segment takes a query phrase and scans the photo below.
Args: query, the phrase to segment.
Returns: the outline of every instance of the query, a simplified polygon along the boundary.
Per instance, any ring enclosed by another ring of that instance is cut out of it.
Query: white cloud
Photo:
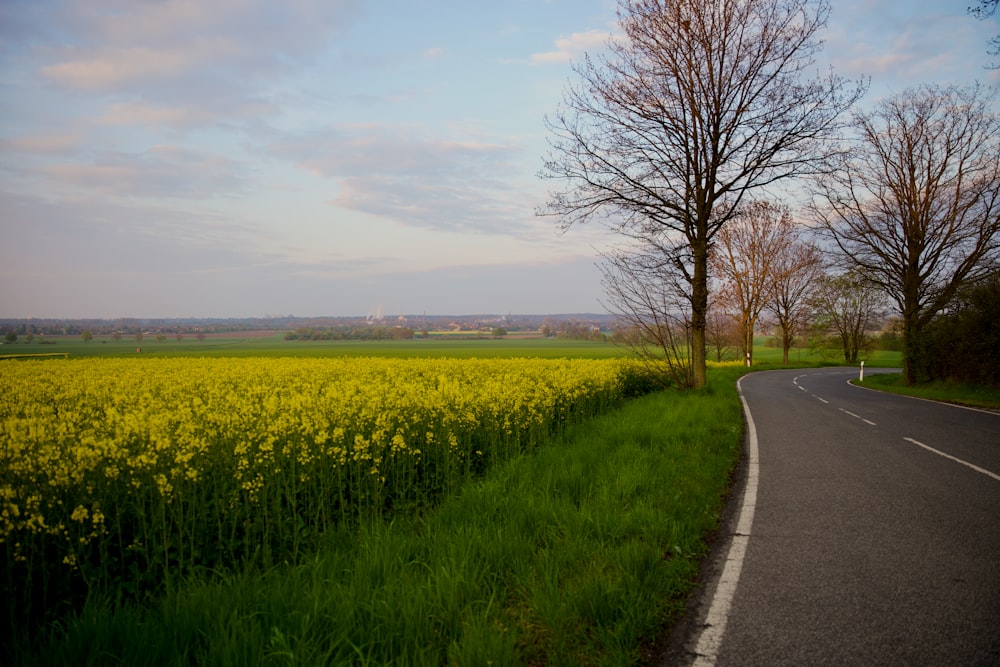
[[[51,10],[43,19],[56,24],[62,37],[57,47],[46,50],[49,62],[39,68],[43,76],[61,85],[84,90],[136,90],[157,91],[163,82],[219,80],[248,84],[249,71],[257,77],[287,72],[299,61],[311,59],[316,49],[323,46],[332,34],[340,30],[357,15],[358,0],[290,0],[277,4],[263,0],[215,0],[208,2],[173,0],[140,3],[129,0],[76,0]]]
[[[158,106],[135,103],[117,103],[108,106],[103,115],[99,118],[99,122],[111,125],[150,125],[183,126],[195,124],[208,118],[209,114],[201,110],[180,106]]]
[[[54,133],[56,134],[24,136],[8,139],[0,140],[0,146],[7,150],[12,150],[21,152],[41,154],[54,154],[66,152],[79,146],[83,139],[79,133]]]
[[[259,265],[274,240],[258,223],[245,219],[235,219],[204,208],[186,211],[140,202],[112,201],[98,193],[55,199],[0,191],[0,202],[10,234],[16,237],[16,243],[0,247],[0,264],[15,272],[46,274],[63,270],[82,271],[100,268],[124,272],[140,272],[146,269],[205,270],[220,266]],[[47,252],[41,255],[25,254],[24,248],[45,247]]]
[[[520,148],[515,141],[494,142],[429,136],[419,128],[370,124],[341,127],[333,131],[301,136],[274,147],[274,154],[291,160],[308,172],[335,180],[338,193],[328,202],[338,207],[391,219],[401,224],[429,229],[495,233],[516,233],[533,214],[534,201],[518,195],[519,183],[533,180],[531,171],[517,165]]]
[[[883,92],[899,92],[905,88],[923,83],[964,81],[994,76],[984,68],[988,63],[987,42],[995,29],[969,16],[964,7],[930,2],[904,3],[885,3],[879,6],[871,6],[859,0],[845,0],[844,4],[838,4],[828,32],[824,36],[826,44],[822,63],[832,63],[836,72],[847,77],[870,76],[872,80],[872,98]]]
[[[67,49],[64,53],[64,60],[56,64],[42,67],[41,71],[44,76],[66,86],[87,90],[103,90],[121,87],[137,82],[146,83],[181,74],[210,59],[223,58],[225,54],[219,50],[219,43],[191,49],[186,48],[156,49],[141,47]]]
[[[40,171],[59,184],[85,191],[126,198],[161,197],[184,198],[204,198],[233,193],[245,187],[245,169],[228,157],[175,146],[155,146],[141,153],[108,152],[100,154],[91,162],[63,162],[42,167]]]
[[[613,34],[603,30],[588,30],[590,31],[573,33],[567,37],[562,37],[556,40],[556,50],[547,52],[532,54],[531,61],[538,64],[559,63],[568,62],[582,57],[584,53],[603,49]]]

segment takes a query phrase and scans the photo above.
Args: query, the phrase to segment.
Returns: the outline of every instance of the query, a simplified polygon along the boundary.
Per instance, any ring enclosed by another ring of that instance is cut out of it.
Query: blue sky
[[[607,0],[509,0],[498,2],[419,0],[0,0],[0,317],[141,317],[319,315],[603,312],[595,251],[610,240],[598,227],[575,228],[562,235],[553,220],[534,216],[549,186],[536,178],[546,148],[543,116],[555,109],[571,73],[570,62],[600,48],[615,29],[615,3]],[[998,82],[997,72],[987,68],[986,42],[1000,27],[966,15],[967,2],[840,1],[834,2],[824,56],[844,77],[871,76],[868,102],[921,82]]]

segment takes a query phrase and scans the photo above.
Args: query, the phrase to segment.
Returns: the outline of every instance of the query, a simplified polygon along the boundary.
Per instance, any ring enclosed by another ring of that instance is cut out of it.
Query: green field
[[[396,664],[629,665],[655,662],[659,643],[683,612],[725,501],[732,472],[740,457],[744,422],[734,382],[745,369],[730,365],[710,368],[708,388],[689,392],[662,391],[630,400],[604,414],[573,423],[544,442],[468,482],[432,509],[398,514],[330,532],[313,549],[278,565],[240,564],[176,581],[164,593],[139,602],[107,590],[92,590],[82,608],[45,630],[39,628],[0,648],[0,659],[11,665],[113,664],[312,665]],[[276,334],[268,336],[226,336],[142,341],[140,353],[135,340],[57,338],[54,344],[22,343],[0,347],[0,355],[53,354],[81,357],[300,357],[615,358],[628,353],[614,344],[556,339],[422,339],[402,341],[286,341]],[[764,344],[755,350],[757,369],[781,368],[781,350]],[[793,366],[829,365],[804,350],[792,350]],[[868,365],[898,366],[899,353],[873,355]]]
[[[398,515],[329,533],[316,551],[262,570],[250,567],[189,578],[143,604],[115,602],[113,596],[91,596],[82,612],[7,654],[12,665],[116,664],[303,665],[539,665],[636,665],[656,659],[656,645],[683,611],[724,504],[730,472],[740,458],[743,424],[734,382],[740,369],[713,369],[710,388],[694,393],[659,392],[631,401],[603,415],[575,424],[535,449],[502,464],[453,493],[431,512]]]
[[[280,332],[264,335],[215,334],[200,340],[187,334],[181,342],[170,336],[160,343],[148,335],[140,344],[129,336],[117,341],[107,336],[98,336],[89,342],[83,342],[79,336],[46,336],[44,345],[37,338],[31,343],[21,342],[0,346],[0,358],[42,355],[79,357],[102,356],[142,356],[300,357],[356,356],[485,358],[494,357],[579,358],[611,358],[629,355],[628,349],[610,342],[574,340],[554,337],[548,338],[458,338],[443,336],[405,340],[348,341],[287,341]],[[767,337],[757,337],[755,341],[754,366],[773,367],[782,366],[782,351]],[[836,357],[816,355],[803,347],[790,350],[789,366],[840,365]],[[865,358],[868,366],[900,367],[900,353],[875,350]],[[726,360],[734,358],[731,352]]]
[[[628,354],[625,350],[610,343],[546,338],[513,338],[449,339],[441,337],[424,339],[365,341],[285,341],[281,333],[264,336],[218,335],[199,340],[187,335],[181,342],[172,337],[160,342],[148,335],[140,344],[130,337],[116,341],[108,337],[96,337],[86,344],[77,336],[46,336],[46,344],[21,342],[0,346],[0,357],[28,355],[68,355],[72,357],[107,356],[284,356],[307,357],[344,356],[375,356],[398,357],[445,356],[461,358],[482,357],[597,358],[610,358]]]

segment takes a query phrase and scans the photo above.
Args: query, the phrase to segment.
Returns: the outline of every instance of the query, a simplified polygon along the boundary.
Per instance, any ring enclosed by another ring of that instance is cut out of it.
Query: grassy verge
[[[937,382],[911,386],[905,385],[900,374],[867,375],[861,386],[899,394],[981,408],[1000,410],[1000,389],[954,382]]]
[[[35,653],[21,653],[18,664],[271,665],[301,664],[414,665],[464,664],[630,665],[642,662],[643,648],[680,614],[706,548],[704,537],[716,527],[730,473],[740,455],[743,422],[734,383],[740,368],[714,369],[708,389],[684,394],[659,393],[629,402],[622,408],[569,429],[564,436],[530,454],[502,464],[424,516],[400,517],[330,534],[323,547],[306,560],[260,573],[246,572],[186,582],[149,607],[111,608],[94,599],[79,617],[53,633]]]

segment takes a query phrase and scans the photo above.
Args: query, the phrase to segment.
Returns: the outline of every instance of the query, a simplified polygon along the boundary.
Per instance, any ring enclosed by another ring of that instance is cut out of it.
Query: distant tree
[[[857,272],[849,272],[839,275],[826,275],[819,280],[813,296],[815,323],[818,327],[832,332],[839,342],[843,352],[844,362],[857,363],[862,353],[867,352],[874,342],[868,333],[875,329],[882,316],[882,304],[880,290]]]
[[[652,372],[654,376],[663,378],[665,383],[684,389],[693,387],[695,382],[693,365],[690,350],[690,299],[683,283],[671,268],[670,251],[658,252],[647,245],[639,248],[621,248],[604,254],[600,264],[607,301],[606,307],[620,322],[619,337]]]
[[[204,341],[206,337],[206,335],[203,331],[199,331],[196,333],[196,337],[199,342]]]
[[[597,219],[631,239],[649,239],[655,252],[669,247],[676,253],[659,269],[676,271],[688,284],[693,387],[706,383],[706,319],[709,297],[708,254],[715,236],[736,214],[747,196],[779,181],[809,172],[831,147],[826,140],[838,133],[841,115],[861,96],[863,86],[845,92],[845,81],[833,75],[812,77],[815,55],[823,48],[820,36],[830,10],[826,0],[619,0],[618,24],[623,35],[609,42],[609,55],[586,59],[574,68],[580,82],[568,88],[559,112],[547,119],[551,150],[540,175],[565,182],[566,189],[553,193],[541,213],[558,216],[564,228]]]
[[[14,344],[17,340],[17,334],[14,330],[9,330],[5,336],[5,341],[9,344]]]
[[[25,337],[25,338],[26,343],[31,343],[34,339],[35,335],[34,332],[33,332],[29,330]]]
[[[120,332],[116,330],[111,335],[112,339],[117,342],[121,340],[121,332]]]
[[[925,86],[882,100],[873,111],[855,115],[861,143],[857,150],[832,163],[829,171],[818,180],[817,199],[813,209],[825,233],[842,253],[843,264],[856,270],[868,282],[879,287],[897,305],[903,322],[904,376],[908,385],[926,378],[921,337],[924,327],[953,300],[962,287],[979,281],[993,271],[1000,252],[1000,115],[990,110],[997,96],[978,85],[966,88]]]
[[[741,336],[739,330],[737,316],[724,310],[717,302],[713,301],[710,305],[706,319],[706,341],[707,349],[714,353],[715,361],[721,362],[727,359],[733,359],[737,358],[740,347]]]
[[[795,226],[787,207],[765,201],[757,201],[742,207],[736,217],[719,230],[710,258],[711,271],[719,280],[719,298],[728,304],[736,315],[739,328],[741,357],[748,365],[752,365],[755,328],[762,312],[770,301],[775,278],[775,259],[785,253],[795,238]]]
[[[497,327],[493,329],[492,335],[496,337],[502,337],[507,335],[508,331],[503,327]]]
[[[781,244],[773,260],[772,269],[773,276],[770,297],[767,303],[767,308],[773,316],[780,332],[784,366],[788,364],[790,347],[795,343],[795,334],[806,325],[811,311],[809,305],[811,296],[823,274],[822,256],[818,247],[803,239],[799,227],[789,231],[788,242]]]
[[[156,339],[157,343],[161,343],[166,340],[166,335],[161,333],[156,334]]]
[[[134,338],[137,344],[141,344],[143,340],[143,336],[144,337],[142,332],[137,332],[134,334]]]
[[[90,330],[84,330],[81,334],[81,338],[85,343],[89,343],[93,338],[93,336]]]
[[[886,323],[879,337],[878,345],[880,349],[890,351],[901,352],[903,348],[902,341],[902,321],[897,317],[891,317]]]
[[[176,341],[179,342],[183,341],[184,337],[184,333],[178,332],[175,336]]]

